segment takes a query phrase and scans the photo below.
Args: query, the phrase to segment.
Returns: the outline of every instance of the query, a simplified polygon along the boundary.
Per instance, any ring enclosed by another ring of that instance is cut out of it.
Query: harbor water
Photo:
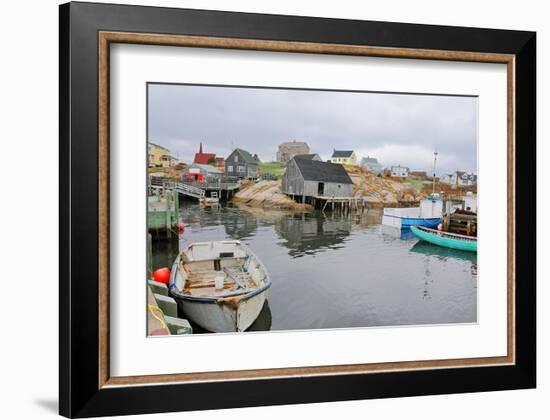
[[[381,226],[381,211],[370,210],[361,216],[317,211],[310,213],[294,213],[221,204],[203,207],[185,200],[180,207],[180,216],[186,227],[177,245],[159,241],[153,244],[152,267],[171,266],[179,248],[183,249],[193,242],[232,239],[239,240],[248,245],[262,261],[271,275],[272,283],[268,296],[268,301],[251,330],[280,330],[462,323],[477,322],[477,265],[476,254],[439,247],[422,242],[413,237],[400,235],[394,230]]]

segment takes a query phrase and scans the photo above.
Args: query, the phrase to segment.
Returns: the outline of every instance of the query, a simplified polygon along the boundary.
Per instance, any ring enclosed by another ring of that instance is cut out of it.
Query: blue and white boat
[[[420,201],[420,207],[400,208],[384,208],[382,220],[383,225],[392,227],[403,230],[409,230],[413,226],[421,226],[429,228],[435,228],[440,224],[443,210],[443,201],[438,197],[431,196]]]

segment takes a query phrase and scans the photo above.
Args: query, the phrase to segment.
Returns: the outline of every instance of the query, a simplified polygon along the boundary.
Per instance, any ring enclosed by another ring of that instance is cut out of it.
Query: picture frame
[[[532,32],[240,13],[71,2],[60,6],[60,63],[59,84],[60,176],[59,399],[59,413],[67,417],[84,417],[302,403],[530,388],[536,387],[536,221],[535,145],[536,133],[536,34]],[[109,186],[110,160],[109,48],[114,43],[280,52],[468,62],[501,63],[507,65],[507,153],[508,173],[507,182],[508,281],[507,356],[499,357],[305,367],[119,377],[110,376],[109,316],[110,298]]]

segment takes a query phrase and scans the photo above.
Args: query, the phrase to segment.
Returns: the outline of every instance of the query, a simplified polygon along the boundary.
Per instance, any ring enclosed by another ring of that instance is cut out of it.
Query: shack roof
[[[349,158],[355,152],[352,150],[334,150],[332,156],[334,158]]]
[[[221,174],[222,172],[217,168],[211,165],[207,164],[202,164],[194,163],[189,166],[188,165],[187,171],[188,171],[192,168],[198,168],[204,171],[205,172],[215,174]]]
[[[305,158],[292,159],[295,161],[304,179],[310,181],[328,182],[344,184],[354,184],[343,166],[339,164],[331,163]]]
[[[252,164],[256,164],[258,163],[257,161],[250,152],[246,151],[247,150],[237,148],[237,149],[234,150],[241,154],[246,163]]]
[[[312,153],[314,154],[299,154],[294,156],[295,159],[307,159],[311,160],[315,159],[320,160],[320,158],[318,154]]]

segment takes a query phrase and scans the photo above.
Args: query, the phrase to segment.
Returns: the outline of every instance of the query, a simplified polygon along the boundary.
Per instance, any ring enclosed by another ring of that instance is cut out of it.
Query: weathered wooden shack
[[[352,197],[352,189],[353,183],[345,169],[342,165],[320,161],[312,158],[307,155],[296,156],[288,162],[286,170],[282,180],[282,191],[286,194],[297,198],[301,198],[304,203],[307,197],[320,198],[336,197],[341,198]]]
[[[236,148],[225,160],[225,175],[234,177],[251,179],[258,177],[258,160],[249,152],[245,150]]]

